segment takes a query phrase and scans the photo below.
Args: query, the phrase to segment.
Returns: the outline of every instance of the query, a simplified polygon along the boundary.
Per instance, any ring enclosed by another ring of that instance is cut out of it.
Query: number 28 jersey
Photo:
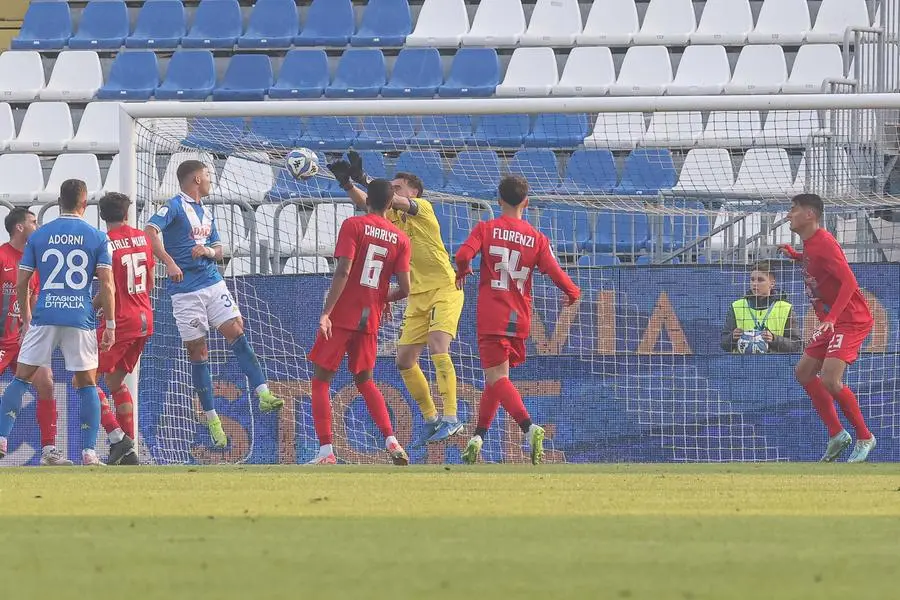
[[[352,263],[349,279],[331,315],[333,326],[369,334],[377,333],[391,278],[394,273],[410,272],[410,242],[408,237],[388,220],[378,215],[370,214],[348,218],[342,225],[338,236],[334,258],[350,258]]]
[[[130,340],[151,335],[153,331],[152,307],[149,292],[153,280],[155,263],[151,249],[143,231],[126,225],[122,225],[108,232],[112,253],[112,268],[116,291],[115,299],[116,313],[116,340]],[[106,325],[102,323],[101,330]]]

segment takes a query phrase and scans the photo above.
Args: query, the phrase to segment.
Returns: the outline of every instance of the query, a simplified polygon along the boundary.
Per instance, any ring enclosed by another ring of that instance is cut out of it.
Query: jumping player
[[[475,434],[469,441],[463,455],[464,463],[476,463],[483,444],[483,440],[500,405],[504,407],[526,435],[530,445],[532,464],[539,464],[543,458],[544,429],[532,422],[519,392],[509,379],[509,369],[524,363],[526,356],[525,342],[530,332],[532,304],[531,299],[532,276],[535,268],[548,275],[557,287],[564,292],[566,305],[572,305],[580,296],[580,290],[559,266],[546,237],[523,219],[523,213],[528,204],[528,183],[521,176],[506,176],[499,183],[501,217],[478,223],[456,255],[458,287],[462,288],[466,276],[472,273],[470,262],[480,252],[482,256],[476,322],[480,355],[486,383],[481,399]]]
[[[410,243],[408,237],[386,219],[385,215],[391,204],[393,192],[390,182],[377,179],[370,182],[367,201],[368,215],[348,218],[341,226],[335,249],[337,265],[319,323],[319,333],[308,358],[316,365],[312,386],[312,409],[316,432],[320,442],[320,451],[310,464],[335,464],[336,459],[333,449],[332,415],[329,385],[345,354],[358,391],[365,401],[370,414],[385,439],[385,448],[395,465],[407,465],[409,461],[406,453],[395,437],[385,399],[372,379],[376,358],[379,320],[386,303],[406,298],[410,289]],[[396,274],[399,287],[389,291],[391,277]]]
[[[838,242],[821,224],[824,208],[822,199],[816,194],[799,194],[792,199],[792,207],[788,214],[791,230],[803,239],[803,252],[798,252],[788,245],[780,247],[786,255],[802,264],[807,294],[813,306],[820,323],[795,368],[796,379],[805,389],[828,431],[830,438],[821,462],[833,462],[852,442],[851,435],[842,427],[834,405],[835,400],[856,432],[857,440],[848,462],[864,462],[876,444],[875,436],[867,428],[855,394],[841,382],[846,368],[855,361],[865,340],[873,326],[874,320],[864,296]]]

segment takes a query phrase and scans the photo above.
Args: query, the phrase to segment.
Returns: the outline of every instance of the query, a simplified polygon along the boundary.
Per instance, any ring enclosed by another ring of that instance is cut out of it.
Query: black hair
[[[367,204],[373,209],[380,212],[386,210],[390,203],[394,194],[391,182],[384,179],[375,179],[369,183],[367,191]]]
[[[794,196],[792,199],[792,203],[800,207],[813,209],[820,221],[822,219],[824,212],[824,203],[822,199],[819,195],[810,193],[804,193]]]
[[[183,186],[188,179],[200,171],[208,167],[202,161],[196,160],[186,160],[179,165],[176,172],[176,176],[179,184]]]
[[[28,215],[36,216],[29,209],[22,207],[16,207],[10,210],[4,221],[5,229],[10,236],[13,235],[16,226],[25,223]]]
[[[99,201],[99,209],[100,217],[107,223],[122,223],[127,219],[128,211],[131,204],[131,200],[127,195],[116,192],[108,192]]]
[[[526,199],[528,192],[528,185],[527,181],[524,177],[516,175],[509,175],[503,177],[499,183],[498,190],[500,198],[507,204],[514,206],[518,206]]]

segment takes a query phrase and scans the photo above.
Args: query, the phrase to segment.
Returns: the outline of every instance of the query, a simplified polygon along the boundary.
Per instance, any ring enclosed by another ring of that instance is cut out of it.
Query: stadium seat
[[[354,46],[403,46],[407,35],[412,31],[412,20],[408,0],[369,0],[363,13],[362,20],[358,31],[351,36],[350,43]]]
[[[276,169],[275,183],[265,199],[270,202],[281,202],[294,199],[320,199],[346,197],[346,193],[337,186],[335,181],[320,175],[304,180],[298,180],[292,177],[285,168]],[[320,164],[324,164],[324,157],[320,157]]]
[[[222,101],[259,101],[264,99],[269,89],[273,84],[273,74],[269,57],[263,54],[235,54],[230,59],[225,73],[221,82],[217,84],[212,93],[213,100]]]
[[[559,171],[555,154],[549,149],[529,149],[527,150],[520,150],[515,153],[508,165],[508,170],[510,174],[523,176],[528,180],[529,195],[543,195],[555,193],[560,183]]]
[[[472,118],[467,115],[436,115],[422,117],[422,125],[414,140],[415,145],[420,146],[435,147],[446,149],[463,146],[474,143]]]
[[[188,118],[157,118],[144,121],[147,133],[151,131],[153,135],[138,135],[138,150],[152,152],[177,152],[183,150],[181,143],[189,134]]]
[[[484,147],[517,148],[521,146],[525,137],[529,133],[530,125],[530,119],[528,115],[520,114],[499,114],[495,115],[482,115],[476,122],[474,137],[475,144]]]
[[[73,136],[73,126],[69,106],[66,102],[45,102],[30,104],[23,120],[18,137],[10,142],[9,149],[14,152],[58,153],[64,150],[68,142]]]
[[[408,172],[417,174],[421,179],[426,190],[439,191],[444,189],[445,181],[441,156],[435,151],[404,151],[399,156],[395,165],[396,172]]]
[[[294,40],[294,44],[298,46],[344,46],[348,44],[351,36],[355,33],[355,19],[351,0],[313,0],[307,12],[305,21],[299,34]]]
[[[71,102],[83,102],[93,99],[98,91],[103,85],[103,75],[100,60],[96,52],[88,50],[61,52],[58,56],[48,83],[46,87],[39,94],[41,100],[63,100]]]
[[[256,208],[255,213],[258,241],[260,245],[265,245],[268,249],[269,254],[276,255],[288,255],[296,253],[303,235],[303,228],[299,217],[297,205],[286,205],[278,211],[281,205],[276,203],[263,203]]]
[[[587,267],[616,266],[622,263],[616,255],[608,254],[588,254],[579,256],[577,263],[578,266]]]
[[[226,154],[233,152],[236,146],[240,145],[245,136],[245,120],[241,117],[209,118],[193,118],[189,122],[189,133],[182,143],[186,146],[200,150]]]
[[[672,188],[676,182],[676,174],[671,153],[665,149],[636,149],[626,158],[620,183],[613,192],[620,194],[641,195],[656,195],[660,190]]]
[[[363,150],[358,152],[364,164],[366,174],[373,178],[380,178],[391,179],[393,176],[388,174],[384,156],[381,151],[375,150]],[[343,158],[348,159],[346,153]]]
[[[733,193],[754,196],[773,197],[784,199],[803,191],[794,187],[794,179],[787,151],[782,148],[755,148],[747,151],[745,155],[736,179],[731,189]]]
[[[449,74],[444,84],[438,88],[438,95],[444,97],[488,97],[493,95],[499,82],[500,65],[495,48],[461,48],[456,54],[453,60]]]
[[[292,0],[257,0],[249,19],[246,32],[238,38],[237,43],[238,48],[266,49],[271,48],[288,48],[299,33],[299,17],[296,3]]]
[[[551,238],[551,242],[557,251],[564,254],[574,254],[593,246],[591,213],[584,209],[578,208],[553,211],[554,222],[553,229],[554,234]]]
[[[257,274],[261,272],[258,266],[253,264],[253,259],[248,256],[232,256],[224,268],[224,275],[227,277],[237,277]]]
[[[248,132],[244,138],[244,145],[268,148],[272,147],[289,149],[298,144],[299,139],[302,135],[303,125],[300,117],[256,117],[251,120]]]
[[[155,167],[150,169],[142,169],[137,174],[137,198],[154,198],[159,188],[159,173]],[[98,194],[100,196],[108,192],[122,192],[120,176],[120,157],[117,153],[113,157],[108,167],[103,186]],[[153,159],[151,154],[138,152],[138,164],[149,164]],[[149,202],[146,207],[149,208]]]
[[[232,204],[213,204],[213,219],[223,245],[223,249],[225,257],[242,256],[250,255],[250,245],[249,234],[241,208]]]
[[[850,183],[851,172],[849,165],[850,158],[843,148],[837,149],[832,157],[827,156],[831,149],[820,146],[815,146],[806,150],[799,164],[793,190],[802,190],[806,188],[808,177],[812,182],[810,186],[814,189],[828,184],[830,194],[847,194],[851,188]],[[813,171],[809,174],[810,166]]]
[[[757,21],[755,29],[748,34],[748,42],[752,44],[765,44],[798,45],[802,43],[810,29],[810,14],[807,0],[764,0]]]
[[[462,37],[462,45],[481,46],[494,48],[504,46],[513,46],[517,45],[521,36],[526,32],[526,22],[524,12],[520,0],[484,0],[479,3],[469,32]]]
[[[318,98],[322,96],[330,81],[328,60],[324,50],[302,49],[288,51],[283,62],[276,82],[269,90],[269,97],[273,99],[285,99]]]
[[[5,228],[0,228],[0,244],[6,244],[9,240],[9,235]],[[0,219],[4,223],[6,217],[9,213],[10,209],[5,206],[0,206]]]
[[[823,0],[819,7],[815,23],[805,38],[807,43],[843,43],[845,31],[848,27],[869,27],[869,15],[866,0]]]
[[[7,150],[10,141],[14,139],[16,135],[15,125],[11,108],[8,103],[0,103],[0,152]]]
[[[69,39],[68,46],[73,49],[118,49],[124,44],[124,40],[129,34],[129,17],[125,2],[120,0],[90,0],[82,11],[77,32]]]
[[[406,37],[405,46],[448,47],[454,48],[459,46],[463,37],[468,33],[470,27],[468,14],[464,0],[425,0],[420,10],[415,28],[411,34]]]
[[[565,172],[561,183],[557,190],[558,194],[570,194],[577,195],[609,193],[617,186],[617,171],[614,157],[609,150],[584,150],[580,149],[575,151],[569,159],[565,167]]]
[[[790,76],[782,87],[782,92],[787,94],[816,93],[823,92],[823,82],[827,79],[840,79],[844,77],[842,52],[838,44],[805,44],[799,48],[794,61]]]
[[[553,88],[559,81],[557,62],[553,49],[549,48],[517,48],[510,59],[503,82],[496,87],[495,96],[508,97],[522,96],[529,97],[548,96]]]
[[[731,81],[731,72],[729,60],[724,47],[717,45],[699,45],[686,47],[673,82],[667,86],[666,94],[671,95],[718,95],[722,93],[725,85]]]
[[[640,25],[635,0],[594,0],[582,33],[577,36],[576,41],[578,45],[587,46],[630,46],[633,36],[639,31]]]
[[[41,57],[37,51],[7,51],[0,53],[0,100],[11,102],[30,102],[36,99],[45,85],[45,77]]]
[[[386,97],[419,97],[432,98],[436,93],[438,88],[443,82],[443,72],[440,55],[436,48],[405,48],[400,51],[394,64],[389,81],[381,90],[381,96]]]
[[[226,159],[223,170],[218,179],[216,187],[211,190],[210,197],[214,199],[223,200],[240,198],[252,204],[262,203],[274,183],[274,178],[268,155],[264,152],[251,152],[238,155],[231,155]]]
[[[687,45],[696,28],[696,19],[692,0],[650,0],[641,28],[632,38],[632,43],[640,45]]]
[[[723,87],[726,94],[778,94],[788,77],[787,66],[783,49],[779,44],[747,46],[742,49],[734,69],[731,81]]]
[[[65,153],[56,157],[46,185],[36,196],[36,201],[40,203],[55,202],[59,197],[60,187],[63,182],[70,179],[79,179],[85,182],[89,199],[94,197],[97,192],[102,188],[102,180],[97,159],[94,154]]]
[[[690,35],[690,44],[708,44],[733,46],[746,44],[748,34],[753,30],[754,24],[749,0],[707,0],[704,6],[701,18],[695,32]]]
[[[580,8],[577,0],[537,0],[526,31],[520,38],[519,43],[526,46],[559,46],[566,47],[573,46],[577,37],[583,30]]]
[[[72,33],[72,21],[69,7],[66,2],[31,2],[24,17],[22,26],[17,37],[11,40],[11,50],[57,50],[65,47]]]
[[[613,150],[631,150],[639,143],[645,132],[644,114],[635,112],[623,113],[608,112],[598,114],[592,134],[584,140],[585,148],[607,148]]]
[[[703,131],[702,115],[700,111],[683,111],[673,112],[662,111],[652,113],[649,126],[641,141],[641,146],[652,147],[691,148]]]
[[[106,100],[149,100],[155,92],[160,83],[158,61],[155,52],[151,51],[119,52],[112,63],[107,81],[97,92],[96,98]]]
[[[183,48],[211,48],[232,49],[242,32],[242,14],[237,0],[202,0],[194,13],[193,22],[186,36],[182,37],[181,44]]]
[[[688,152],[681,169],[677,184],[672,188],[672,192],[681,195],[689,196],[699,194],[703,195],[728,192],[734,184],[734,171],[730,154],[726,149],[695,149]]]
[[[362,124],[353,148],[369,150],[375,149],[387,151],[404,149],[415,134],[415,122],[413,118],[408,116],[371,116],[362,118]]]
[[[566,148],[580,145],[590,130],[588,115],[581,113],[566,114],[542,113],[537,115],[532,131],[524,138],[524,146],[529,147],[549,147]]]
[[[759,146],[775,146],[782,147],[807,145],[811,134],[821,131],[818,111],[805,111],[769,111],[762,130],[756,139],[755,144]]]
[[[654,96],[663,95],[667,86],[673,82],[672,68],[668,50],[665,46],[638,46],[627,49],[616,83],[610,86],[609,95],[620,96]]]
[[[306,120],[306,128],[299,141],[305,146],[317,150],[342,150],[351,146],[356,138],[355,118],[326,116],[327,117],[312,117]]]
[[[156,98],[160,100],[205,100],[212,92],[216,84],[216,76],[214,60],[211,51],[191,51],[179,50],[174,53],[168,64],[168,69],[164,80],[155,93]],[[226,5],[231,0],[204,0],[204,4],[221,2]]]
[[[386,67],[384,57],[380,49],[351,48],[345,51],[339,60],[333,81],[325,88],[325,96],[332,98],[370,98],[377,97],[381,89],[386,84]]]
[[[550,93],[555,96],[602,96],[607,94],[611,85],[615,84],[616,72],[611,51],[606,47],[575,47],[570,52],[561,77]]]
[[[134,32],[129,36],[125,38],[125,47],[130,48],[147,48],[174,49],[180,44],[181,40],[186,34],[186,18],[184,6],[180,0],[154,0],[143,3],[138,14]]]
[[[324,257],[295,257],[289,257],[282,267],[281,274],[289,274],[293,275],[302,274],[326,274],[331,272],[328,262]]]
[[[86,106],[81,118],[77,132],[67,146],[67,151],[115,154],[119,149],[119,129],[120,107],[119,103],[101,102],[92,102]]]
[[[112,158],[106,172],[103,185],[98,195],[102,195],[109,192],[117,192],[121,191],[120,172],[120,154],[115,154]],[[158,180],[153,188],[154,192],[158,187]],[[149,197],[139,192],[139,197]],[[151,169],[155,172],[157,169]]]
[[[447,193],[476,198],[492,199],[497,195],[496,186],[501,176],[499,159],[496,153],[492,151],[474,151],[466,150],[459,153],[449,172],[447,183],[444,189]]]
[[[613,213],[597,213],[592,239],[594,252],[627,252],[632,253],[647,246],[650,234],[649,219],[645,213],[617,212]]]
[[[705,129],[697,141],[698,146],[714,148],[742,148],[751,146],[761,129],[760,115],[758,111],[714,111],[709,115]]]
[[[2,154],[0,158],[0,181],[3,181],[3,186],[0,186],[0,199],[14,204],[27,204],[34,201],[38,193],[44,189],[44,180],[43,171],[40,160],[36,154]]]
[[[198,160],[204,163],[209,170],[211,181],[211,185],[214,189],[217,183],[217,175],[213,155],[207,152],[175,152],[170,157],[158,189],[155,195],[155,199],[160,202],[167,201],[179,193],[180,186],[177,177],[177,169],[180,164],[187,160]]]
[[[441,232],[441,236],[449,251],[451,257],[454,256],[471,231],[472,221],[468,204],[456,202],[436,202],[432,204]]]
[[[353,215],[354,209],[352,205],[348,203],[337,204],[333,203],[322,203],[315,206],[305,229],[303,238],[300,245],[300,252],[313,254],[326,255],[333,253],[338,231],[342,223]]]

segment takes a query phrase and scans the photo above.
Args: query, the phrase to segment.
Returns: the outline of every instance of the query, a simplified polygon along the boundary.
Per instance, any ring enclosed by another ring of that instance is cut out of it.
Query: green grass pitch
[[[894,465],[773,465],[587,465],[367,468],[248,467],[53,469],[34,468],[0,469],[0,587],[8,598],[249,599],[319,598],[323,599],[540,598],[551,600],[617,598],[660,600],[897,598],[900,563],[900,470]]]

